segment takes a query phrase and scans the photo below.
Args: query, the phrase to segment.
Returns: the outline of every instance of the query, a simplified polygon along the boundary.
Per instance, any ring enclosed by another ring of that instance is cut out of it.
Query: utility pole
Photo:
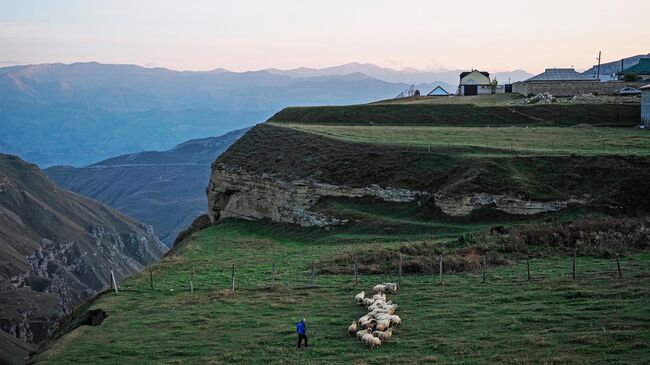
[[[601,55],[602,51],[599,51],[599,55],[597,59],[598,61],[597,71],[597,75],[596,80],[599,81],[600,75],[601,57]]]

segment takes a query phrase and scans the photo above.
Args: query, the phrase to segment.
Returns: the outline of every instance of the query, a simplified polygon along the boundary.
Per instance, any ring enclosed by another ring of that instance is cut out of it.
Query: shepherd
[[[307,331],[306,323],[305,322],[305,318],[304,319],[303,317],[301,321],[297,323],[296,329],[298,336],[298,349],[300,349],[302,341],[304,340],[305,349],[306,348],[308,344]]]

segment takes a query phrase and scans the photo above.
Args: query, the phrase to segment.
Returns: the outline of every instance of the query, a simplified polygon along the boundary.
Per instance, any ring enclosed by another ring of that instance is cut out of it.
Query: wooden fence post
[[[193,292],[193,286],[194,274],[195,270],[193,266],[192,268],[190,278],[190,291]]]
[[[118,288],[116,280],[114,274],[112,267],[110,270],[111,275],[111,279],[114,289],[115,294],[119,293],[118,292]]]
[[[275,261],[274,259],[272,263],[271,284],[271,288],[274,289],[275,285],[275,278],[276,272]]]
[[[150,286],[152,291],[154,290],[153,281],[152,267],[150,265],[149,269],[150,277]]]
[[[315,261],[312,261],[311,272],[311,285],[314,286],[315,282]]]
[[[620,265],[619,256],[617,252],[616,254],[616,260],[617,266],[619,277],[620,278],[622,278],[622,273]]]
[[[232,284],[231,288],[234,293],[235,289],[235,264],[232,264],[232,275],[231,273]]]
[[[440,284],[442,287],[443,283],[443,258],[442,253],[439,257],[439,278]]]
[[[526,257],[527,271],[527,281],[531,282],[530,267],[529,260],[529,256]]]
[[[575,279],[576,277],[576,251],[578,250],[574,250],[572,264],[572,278]]]
[[[487,254],[483,256],[483,265],[482,276],[482,283],[484,283],[486,282],[487,268]]]
[[[398,285],[401,285],[401,279],[403,271],[403,254],[400,254],[399,260],[398,277]]]

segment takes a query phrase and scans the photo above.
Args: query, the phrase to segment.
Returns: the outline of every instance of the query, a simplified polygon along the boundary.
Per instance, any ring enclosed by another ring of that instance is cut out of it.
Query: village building
[[[594,94],[611,95],[616,93],[624,87],[628,86],[625,82],[619,81],[602,82],[593,76],[583,74],[576,71],[572,68],[549,68],[542,73],[524,81],[518,82],[512,85],[513,92],[528,96],[533,95],[548,93],[556,97],[570,97],[583,94]]]
[[[436,86],[431,92],[426,95],[429,96],[449,96],[450,94],[445,89],[440,86]]]
[[[484,94],[492,94],[492,83],[490,79],[490,74],[487,72],[482,72],[477,70],[473,70],[469,72],[462,72],[460,75],[460,81],[458,90],[457,94],[459,95],[466,96]]]
[[[644,80],[650,80],[650,58],[640,58],[639,63],[622,71],[618,75],[619,79],[623,80],[627,75],[636,75],[639,79]]]
[[[645,128],[650,128],[650,83],[648,85],[641,87],[642,94],[641,103],[641,125]]]

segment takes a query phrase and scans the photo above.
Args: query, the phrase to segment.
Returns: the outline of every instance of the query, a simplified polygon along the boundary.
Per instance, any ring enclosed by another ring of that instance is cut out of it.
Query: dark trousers
[[[298,348],[302,347],[301,346],[301,343],[304,339],[304,343],[305,347],[307,347],[308,341],[307,335],[305,334],[298,334]]]

